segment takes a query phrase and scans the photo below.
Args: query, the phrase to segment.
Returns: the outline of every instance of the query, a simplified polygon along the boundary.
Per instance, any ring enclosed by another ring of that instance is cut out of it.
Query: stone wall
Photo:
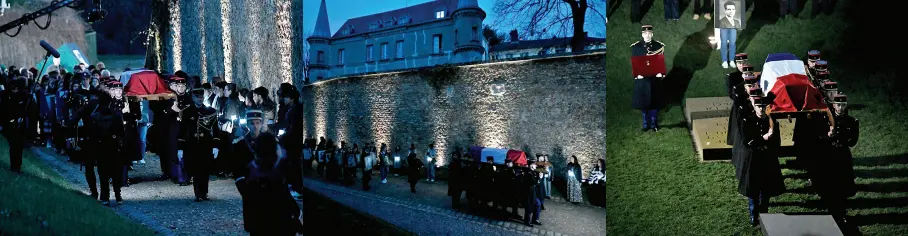
[[[386,143],[392,146],[400,145],[405,151],[411,142],[416,143],[418,152],[425,153],[428,143],[435,142],[441,162],[447,163],[453,147],[474,145],[522,150],[534,155],[538,152],[549,153],[556,168],[556,174],[563,175],[567,156],[576,155],[582,164],[585,177],[598,158],[605,159],[605,52],[584,55],[520,61],[428,68],[407,71],[340,78],[307,85],[303,88],[303,100],[305,107],[306,137],[323,137],[361,145],[366,142]]]
[[[206,81],[211,78],[217,76],[227,79],[242,88],[253,88],[262,86],[274,91],[280,83],[285,82],[301,85],[303,80],[301,66],[292,65],[302,65],[302,2],[294,0],[245,1],[241,0],[182,0],[170,3],[170,31],[166,37],[165,69],[171,72],[182,70],[192,75],[199,75]]]

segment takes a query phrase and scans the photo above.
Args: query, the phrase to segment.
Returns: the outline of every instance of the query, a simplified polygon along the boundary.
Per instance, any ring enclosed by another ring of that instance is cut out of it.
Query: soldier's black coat
[[[835,124],[832,136],[824,143],[829,145],[815,150],[823,153],[815,163],[812,176],[813,184],[818,194],[822,197],[828,196],[833,197],[850,197],[856,195],[856,188],[854,180],[853,157],[850,148],[857,144],[859,133],[859,121],[847,114],[834,115]]]
[[[222,139],[228,139],[219,131],[216,112],[213,108],[207,107],[198,107],[193,105],[183,111],[179,123],[178,146],[180,150],[184,150],[184,163],[189,173],[194,176],[208,175],[214,159],[213,150],[214,146]]]
[[[649,76],[642,79],[636,79],[637,75],[633,75],[635,80],[634,85],[634,93],[632,107],[639,110],[658,109],[662,108],[663,104],[663,95],[661,87],[662,83],[661,79],[654,76]],[[648,43],[641,40],[631,45],[632,52],[632,56],[639,56],[663,54],[664,46],[661,42],[654,40]]]
[[[759,118],[752,112],[742,118],[741,129],[743,133],[741,140],[744,144],[744,146],[736,150],[738,157],[733,163],[736,169],[736,176],[738,180],[738,192],[742,195],[753,198],[759,198],[761,193],[764,198],[777,196],[784,192],[785,188],[781,172],[781,167],[778,160],[778,149],[781,143],[779,125],[773,125],[773,134],[769,140],[764,140],[762,136],[768,132],[770,128],[770,122],[774,122],[767,116]]]

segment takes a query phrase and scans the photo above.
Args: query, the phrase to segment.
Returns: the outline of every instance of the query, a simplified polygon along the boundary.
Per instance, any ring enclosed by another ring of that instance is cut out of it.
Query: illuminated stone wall
[[[567,156],[576,155],[587,173],[598,158],[605,158],[605,53],[589,55],[461,66],[441,70],[433,69],[340,78],[308,85],[303,88],[306,117],[306,136],[311,137],[324,137],[361,145],[366,142],[386,143],[391,146],[400,145],[405,151],[411,142],[416,143],[418,152],[425,153],[428,143],[435,142],[442,161],[446,164],[454,147],[475,145],[523,150],[533,154],[543,152],[551,155],[558,174],[563,174]]]
[[[171,3],[169,10],[171,14],[171,29],[166,38],[165,69],[171,72],[182,70],[192,75],[202,76],[204,82],[215,76],[224,78],[242,88],[253,88],[263,86],[274,92],[283,81],[301,85],[303,79],[301,69],[293,67],[294,63],[301,65],[301,53],[293,53],[302,51],[302,1],[290,0],[247,1],[241,0],[182,0]]]

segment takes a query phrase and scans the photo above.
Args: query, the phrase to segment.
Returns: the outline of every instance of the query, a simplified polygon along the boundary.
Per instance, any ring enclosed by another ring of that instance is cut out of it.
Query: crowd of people
[[[553,168],[548,155],[538,154],[524,166],[518,166],[511,160],[505,160],[504,164],[496,164],[491,156],[485,157],[482,163],[458,146],[451,154],[450,163],[441,163],[438,159],[438,154],[433,144],[429,144],[424,152],[417,151],[416,145],[411,143],[408,151],[402,153],[400,145],[392,149],[385,143],[366,143],[362,146],[320,137],[318,141],[309,139],[305,142],[303,172],[307,175],[314,175],[347,185],[353,185],[357,177],[361,178],[362,189],[369,192],[374,171],[378,169],[381,184],[387,183],[390,173],[405,173],[412,193],[417,193],[417,184],[425,178],[425,182],[432,183],[436,180],[436,169],[446,164],[448,169],[448,194],[451,198],[453,208],[458,209],[464,208],[460,201],[466,196],[466,205],[472,213],[503,218],[519,217],[518,208],[524,208],[523,223],[529,226],[540,225],[539,215],[544,208],[544,201],[552,196]],[[582,177],[582,172],[577,157],[573,156],[569,159],[568,170],[564,178],[567,183],[567,200],[573,203],[583,203],[581,183],[585,182],[590,184],[590,197],[605,201],[605,161],[601,158],[585,181]],[[313,162],[317,162],[317,168],[312,170]]]
[[[0,103],[5,112],[0,113],[3,133],[8,141],[12,171],[21,173],[22,152],[28,146],[45,146],[67,156],[83,167],[91,196],[106,206],[112,205],[110,198],[111,184],[116,204],[123,204],[122,187],[129,186],[128,170],[143,163],[146,151],[160,156],[161,178],[183,186],[192,185],[196,202],[211,200],[207,193],[211,174],[235,179],[237,188],[243,199],[245,229],[254,234],[292,235],[302,230],[299,220],[301,212],[294,198],[301,199],[302,184],[301,161],[303,136],[302,113],[298,90],[289,83],[282,84],[277,92],[281,104],[272,102],[268,88],[242,89],[217,77],[204,84],[198,76],[191,77],[181,70],[173,74],[157,72],[157,80],[166,81],[169,93],[126,96],[124,89],[130,77],[113,78],[102,62],[88,67],[81,63],[68,72],[63,68],[52,67],[46,75],[40,75],[37,69],[0,68]]]
[[[804,66],[812,88],[818,90],[817,98],[827,109],[787,113],[796,118],[793,134],[796,162],[807,170],[810,185],[825,203],[829,212],[840,225],[846,222],[846,199],[856,194],[851,148],[856,145],[859,132],[859,122],[847,113],[847,95],[838,91],[837,83],[831,80],[827,62],[821,59],[819,50],[808,50]],[[735,71],[726,75],[727,96],[733,101],[729,117],[727,142],[732,148],[732,162],[735,166],[739,193],[749,199],[750,224],[759,225],[759,213],[768,213],[769,199],[782,194],[786,189],[779,162],[781,146],[780,127],[770,112],[777,95],[770,91],[764,91],[759,82],[761,78],[750,64],[746,53],[735,53],[733,57]],[[643,131],[658,131],[657,111],[664,106],[665,101],[661,85],[666,75],[658,74],[654,76],[635,75],[633,107],[643,112]],[[643,25],[641,33],[642,39],[631,46],[633,56],[663,55],[665,45],[653,38],[653,25]],[[726,58],[723,54],[723,67],[730,67],[725,62]]]
[[[822,94],[824,101],[828,106],[828,110],[805,112],[797,115],[793,135],[796,160],[807,172],[811,186],[823,201],[830,214],[839,224],[846,223],[846,199],[856,194],[852,156],[850,148],[856,145],[859,133],[859,122],[847,112],[847,96],[837,91],[837,83],[830,80],[827,62],[821,59],[819,50],[809,50],[805,66],[811,82]],[[754,75],[752,66],[748,64],[747,53],[738,53],[735,58],[738,70],[727,75],[728,96],[734,101],[729,122],[728,142],[732,147],[732,162],[735,166],[739,193],[749,198],[750,220],[752,224],[759,224],[759,214],[768,212],[770,198],[782,194],[786,189],[778,160],[781,143],[779,125],[766,109],[770,109],[776,94],[769,93],[765,95],[759,84],[759,76]]]

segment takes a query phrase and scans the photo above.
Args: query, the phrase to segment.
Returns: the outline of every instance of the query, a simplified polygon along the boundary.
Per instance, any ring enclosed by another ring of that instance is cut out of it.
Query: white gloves
[[[219,153],[219,149],[217,148],[213,148],[213,151],[212,152],[215,158],[217,158]]]
[[[660,73],[659,73],[655,76],[660,78],[664,76]]]
[[[638,79],[642,79],[645,78],[641,75],[639,75],[635,78]]]

